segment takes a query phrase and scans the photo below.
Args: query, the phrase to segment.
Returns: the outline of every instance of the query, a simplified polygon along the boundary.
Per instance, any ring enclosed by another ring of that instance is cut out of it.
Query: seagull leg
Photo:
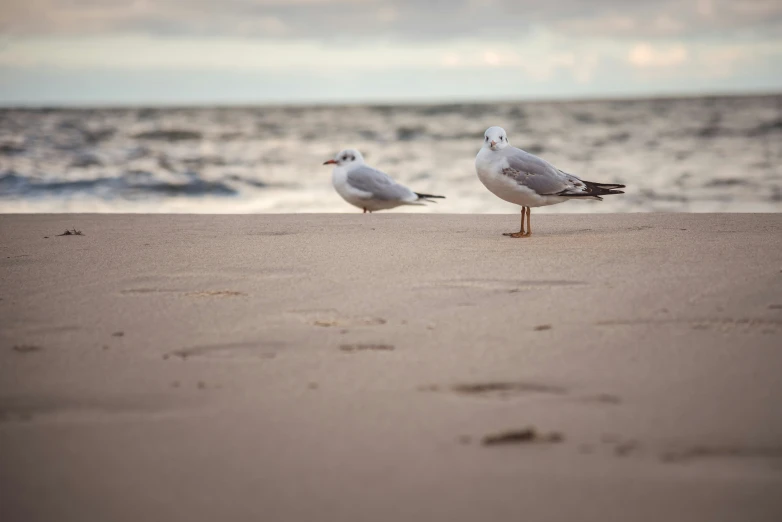
[[[521,213],[521,225],[519,233],[504,233],[503,235],[508,237],[517,238],[527,237],[531,234],[524,231],[525,215],[529,220],[529,207],[522,206]]]
[[[363,211],[363,213],[367,213],[367,210],[364,206]]]
[[[530,207],[526,207],[527,225],[527,230],[525,234],[521,237],[529,237],[531,234],[531,209]]]

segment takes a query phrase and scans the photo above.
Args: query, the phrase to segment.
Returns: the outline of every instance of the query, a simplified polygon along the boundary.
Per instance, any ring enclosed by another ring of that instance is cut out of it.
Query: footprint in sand
[[[174,400],[167,394],[155,395],[151,394],[132,396],[107,396],[103,395],[81,396],[71,396],[63,394],[51,395],[0,396],[0,421],[8,423],[54,421],[78,422],[82,421],[91,422],[108,418],[153,418],[183,413],[180,407],[192,401],[181,398]]]
[[[285,267],[269,267],[257,269],[235,269],[227,268],[219,273],[213,272],[203,272],[142,275],[126,279],[121,283],[127,288],[120,293],[186,292],[191,289],[205,286],[229,288],[250,281],[258,281],[283,280],[296,277],[300,278],[306,275],[306,272]]]
[[[616,405],[621,404],[623,400],[619,396],[606,393],[600,393],[600,394],[585,396],[581,398],[582,402],[603,404]]]
[[[354,352],[367,351],[393,351],[395,348],[395,346],[387,344],[344,344],[339,347],[341,351],[350,353]]]
[[[650,226],[633,226],[625,229],[625,230],[632,231],[638,231],[651,229],[654,227]]]
[[[161,274],[133,277],[122,281],[125,288],[119,291],[120,295],[135,296],[162,294],[182,295],[192,298],[218,298],[247,296],[246,293],[232,288],[244,286],[248,282],[261,280],[265,282],[282,281],[294,277],[301,278],[307,274],[302,271],[296,271],[283,267],[277,268],[271,267],[264,269],[255,270],[233,269],[228,268],[223,272]]]
[[[269,236],[273,237],[278,236],[282,236],[297,235],[297,232],[287,231],[262,231],[260,232],[254,232],[246,234],[249,236]]]
[[[603,434],[600,440],[600,444],[582,444],[579,452],[586,453],[600,452],[600,447],[604,447],[617,457],[656,455],[661,462],[669,464],[679,464],[703,462],[711,460],[740,459],[755,464],[766,462],[775,465],[782,466],[782,445],[758,446],[695,444],[697,445],[677,444],[669,444],[657,447],[646,445],[635,439],[629,439],[613,434]]]
[[[525,381],[494,381],[490,382],[461,383],[448,386],[430,385],[419,387],[419,391],[432,392],[439,392],[443,391],[462,396],[469,396],[482,398],[505,399],[528,396],[553,396],[562,397],[570,395],[570,390],[561,386]],[[572,398],[580,402],[607,405],[616,405],[622,402],[620,397],[606,393],[598,394]]]
[[[173,294],[185,292],[181,290],[162,288],[146,288],[142,287],[140,288],[133,288],[121,290],[120,294],[126,295],[143,294],[162,294],[171,293]]]
[[[601,438],[601,444],[610,448],[613,454],[618,457],[623,457],[641,453],[643,449],[641,443],[633,439],[624,439],[618,435],[608,434],[604,434]],[[587,446],[592,447],[592,445],[585,445]]]
[[[13,351],[18,353],[27,354],[43,351],[42,347],[37,345],[21,344],[19,345],[14,345],[12,348]]]
[[[567,389],[559,386],[528,382],[523,382],[502,381],[498,382],[464,383],[443,387],[436,385],[423,386],[418,390],[432,392],[449,391],[458,395],[479,397],[486,398],[507,398],[534,394],[555,395],[564,395],[568,393]]]
[[[490,292],[506,292],[513,293],[543,289],[561,288],[586,285],[587,283],[583,281],[561,280],[525,280],[503,279],[456,279],[450,280],[435,281],[414,287],[415,289],[432,291],[443,290],[480,290]]]
[[[184,361],[193,358],[202,358],[216,360],[245,362],[245,361],[274,359],[276,356],[276,351],[284,346],[284,343],[278,342],[238,342],[196,346],[184,348],[165,353],[162,357],[165,360],[174,358],[178,358]]]
[[[681,447],[663,452],[660,456],[660,461],[668,463],[682,463],[696,461],[706,459],[741,459],[770,462],[778,464],[782,464],[782,445],[772,446],[723,446],[696,445],[687,447]]]
[[[205,291],[201,291],[189,292],[185,294],[187,297],[196,298],[225,298],[234,297],[247,296],[247,294],[242,292],[230,290],[209,290]]]
[[[293,317],[315,326],[328,328],[329,327],[343,327],[376,326],[387,324],[387,320],[379,317],[365,316],[347,316],[334,309],[312,309],[308,310],[291,310],[285,313],[289,316]]]
[[[696,330],[712,330],[727,333],[737,332],[742,333],[755,333],[772,334],[782,331],[782,319],[752,318],[742,318],[738,319],[730,318],[659,319],[643,318],[641,319],[632,319],[599,321],[594,324],[598,326],[620,327],[625,326],[675,324],[685,325]]]
[[[204,290],[192,291],[163,288],[133,288],[120,291],[120,294],[127,295],[171,294],[179,294],[191,298],[223,298],[247,296],[248,294],[239,291],[231,290]]]
[[[77,331],[81,329],[81,327],[77,325],[53,325],[51,326],[31,326],[26,329],[27,332],[31,334],[42,334],[61,333]]]
[[[484,436],[482,440],[482,445],[487,446],[526,444],[554,444],[564,442],[564,437],[560,432],[540,433],[534,428],[530,427],[528,428],[509,430]]]

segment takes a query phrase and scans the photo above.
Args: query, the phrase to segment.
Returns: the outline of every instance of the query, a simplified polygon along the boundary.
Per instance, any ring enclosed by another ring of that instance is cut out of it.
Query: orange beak
[[[323,165],[336,164],[338,163],[333,159],[331,159],[324,162]]]

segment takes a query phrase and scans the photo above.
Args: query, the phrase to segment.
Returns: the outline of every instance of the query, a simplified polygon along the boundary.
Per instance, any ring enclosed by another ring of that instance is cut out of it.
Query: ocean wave
[[[22,154],[26,151],[26,147],[23,144],[11,142],[0,143],[0,155],[13,155]]]
[[[192,176],[182,181],[166,181],[158,179],[151,173],[143,171],[128,171],[123,176],[91,179],[68,180],[60,179],[40,179],[25,177],[13,172],[8,172],[0,175],[0,192],[5,196],[29,196],[33,197],[81,194],[90,194],[102,197],[139,197],[147,195],[180,196],[233,196],[239,193],[239,189],[222,181],[208,181]],[[235,177],[232,181],[246,181]],[[253,186],[265,186],[259,182]]]
[[[174,129],[176,130],[152,130],[138,133],[132,136],[134,139],[143,140],[158,140],[169,141],[200,140],[203,136],[200,132],[188,130]]]
[[[225,208],[258,209],[265,211],[350,211],[330,187],[330,171],[321,163],[344,147],[358,147],[370,163],[418,191],[447,194],[447,203],[416,210],[434,212],[512,212],[512,207],[487,193],[475,177],[474,158],[486,127],[499,124],[507,130],[511,143],[550,161],[562,169],[585,178],[628,184],[627,193],[594,206],[572,204],[550,207],[545,212],[679,210],[744,211],[755,208],[782,211],[782,95],[702,98],[565,102],[286,107],[43,109],[0,109],[0,201],[35,199],[43,210],[111,207],[90,206],[88,202],[121,199],[130,202],[123,210],[149,197],[157,209],[207,211],[206,201],[224,201]]]

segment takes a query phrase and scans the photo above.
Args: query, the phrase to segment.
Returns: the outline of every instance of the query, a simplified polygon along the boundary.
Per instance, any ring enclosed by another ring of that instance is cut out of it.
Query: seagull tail
[[[600,193],[600,195],[624,194],[624,191],[616,189],[622,189],[626,187],[625,185],[621,184],[610,184],[594,183],[593,185]]]
[[[622,184],[616,184],[598,183],[582,180],[582,181],[586,186],[586,190],[573,193],[566,190],[559,193],[557,195],[576,198],[578,197],[593,198],[599,200],[604,199],[600,196],[620,194],[624,194],[624,191],[618,190],[626,187]]]
[[[418,198],[417,202],[418,201],[425,201],[433,203],[436,203],[436,201],[433,201],[432,198],[443,199],[445,199],[445,196],[427,194],[419,193],[415,193],[415,194]]]

